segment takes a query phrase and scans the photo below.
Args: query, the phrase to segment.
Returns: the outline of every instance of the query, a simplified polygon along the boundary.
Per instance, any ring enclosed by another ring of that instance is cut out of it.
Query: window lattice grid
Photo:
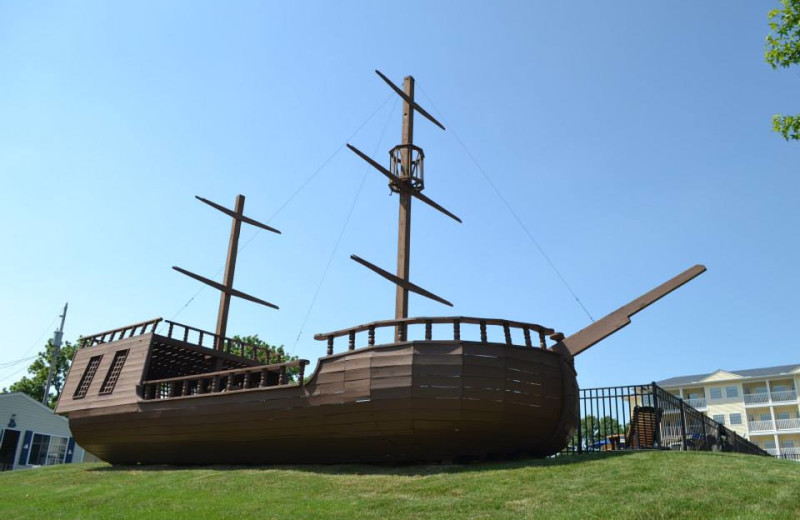
[[[103,355],[95,356],[91,358],[80,380],[77,388],[73,397],[75,399],[83,398],[86,394],[97,370]]]
[[[116,352],[110,368],[102,385],[99,394],[108,394],[112,393],[114,389],[127,357],[129,350],[127,349]]]

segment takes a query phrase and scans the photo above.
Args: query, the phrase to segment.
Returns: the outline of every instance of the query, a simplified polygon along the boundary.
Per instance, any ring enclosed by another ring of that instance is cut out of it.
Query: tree
[[[23,392],[39,402],[43,400],[45,386],[50,368],[50,362],[55,347],[50,339],[44,350],[38,354],[37,358],[28,368],[28,376],[24,376],[18,381],[12,384],[8,389],[4,388],[2,392]],[[54,408],[62,391],[68,370],[76,350],[76,346],[67,341],[62,345],[58,355],[51,385],[50,397],[46,403],[50,408]]]
[[[800,0],[781,0],[782,9],[773,9],[768,13],[769,25],[771,32],[766,39],[766,47],[765,60],[775,69],[781,67],[785,68],[800,63]],[[786,140],[800,140],[800,115],[774,115],[773,120],[773,129],[777,132],[781,133]]]
[[[620,434],[625,434],[627,427],[620,424],[617,419],[610,416],[605,416],[601,418],[592,415],[588,415],[580,421],[579,429],[573,436],[572,445],[576,448],[580,445],[585,449],[587,448],[600,449],[602,443],[607,442],[609,436]]]
[[[283,345],[279,346],[270,345],[265,341],[260,339],[257,334],[248,336],[241,337],[237,335],[232,338],[246,345],[245,348],[244,357],[256,359],[265,363],[267,355],[264,349],[268,349],[269,353],[269,362],[273,364],[297,360],[299,356],[292,356],[286,352]],[[293,367],[286,370],[290,380],[294,381],[299,373],[299,367]],[[253,356],[254,350],[253,346],[258,347],[258,356]]]

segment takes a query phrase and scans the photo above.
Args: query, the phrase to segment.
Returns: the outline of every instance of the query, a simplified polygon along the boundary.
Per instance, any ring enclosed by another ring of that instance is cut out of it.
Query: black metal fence
[[[735,452],[770,456],[768,452],[688,405],[680,398],[652,384],[586,389],[580,389],[580,420],[573,438],[563,453],[580,453],[640,449],[660,449]]]

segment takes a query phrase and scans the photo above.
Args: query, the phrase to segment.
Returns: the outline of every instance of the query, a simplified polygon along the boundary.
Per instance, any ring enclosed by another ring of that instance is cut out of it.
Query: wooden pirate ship
[[[233,288],[239,232],[242,223],[278,231],[244,215],[244,196],[238,196],[233,210],[204,199],[199,199],[231,217],[233,222],[223,283],[218,283],[175,266],[177,270],[221,291],[217,327],[213,333],[159,318],[82,338],[55,411],[68,417],[76,442],[102,459],[115,464],[241,464],[434,461],[553,454],[565,447],[578,421],[579,403],[573,357],[630,323],[630,316],[702,273],[704,266],[695,266],[570,337],[538,324],[479,317],[408,317],[408,295],[411,291],[450,306],[444,299],[410,282],[411,202],[416,199],[461,222],[457,217],[423,194],[423,150],[413,143],[415,112],[445,129],[415,101],[413,77],[406,77],[402,89],[378,72],[382,79],[403,99],[402,143],[391,150],[388,170],[350,144],[349,148],[388,179],[391,190],[399,195],[399,231],[396,275],[358,257],[351,258],[397,285],[395,318],[314,336],[328,345],[310,377],[304,378],[307,360],[286,361],[268,350],[227,338],[226,327],[231,295],[277,309],[274,305]],[[376,329],[394,328],[394,340],[387,344],[376,344]],[[503,341],[489,341],[489,328],[502,330]]]

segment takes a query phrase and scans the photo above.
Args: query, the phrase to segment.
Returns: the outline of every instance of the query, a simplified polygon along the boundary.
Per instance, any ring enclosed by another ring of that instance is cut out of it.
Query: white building
[[[69,428],[67,419],[54,414],[52,410],[23,393],[0,393],[0,471],[35,467],[49,465],[84,461],[84,450],[76,445]],[[97,460],[89,454],[85,456]]]
[[[734,371],[718,370],[711,373],[676,377],[657,382],[660,387],[683,398],[686,403],[750,440],[774,455],[800,460],[800,413],[797,390],[800,379],[800,365],[791,365]]]

